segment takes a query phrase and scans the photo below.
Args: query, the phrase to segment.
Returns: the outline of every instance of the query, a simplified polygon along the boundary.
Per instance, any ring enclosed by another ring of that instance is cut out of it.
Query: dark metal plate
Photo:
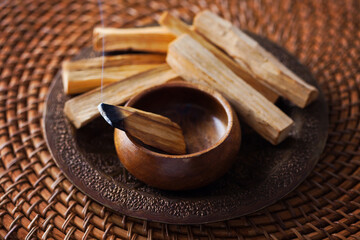
[[[113,142],[113,129],[99,118],[79,130],[75,130],[63,114],[64,102],[70,97],[64,96],[60,72],[54,80],[47,99],[44,115],[44,131],[48,146],[57,164],[73,184],[90,197],[115,211],[129,216],[161,222],[182,224],[211,222],[229,219],[251,213],[272,204],[286,195],[299,185],[311,171],[318,160],[326,142],[328,126],[328,116],[326,103],[321,93],[317,101],[304,109],[300,109],[285,101],[281,100],[276,104],[293,119],[295,124],[290,137],[278,146],[273,146],[264,140],[242,123],[243,137],[242,146],[235,165],[225,176],[204,188],[183,192],[162,191],[148,186],[139,181],[126,171],[117,158]],[[264,39],[254,36],[258,41],[301,77],[315,86],[317,84],[307,69],[298,63],[296,59],[274,44]],[[77,58],[94,57],[95,53],[88,49],[82,52]]]

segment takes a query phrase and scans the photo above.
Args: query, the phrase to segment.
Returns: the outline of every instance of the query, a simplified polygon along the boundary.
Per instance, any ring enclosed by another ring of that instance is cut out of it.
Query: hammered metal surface
[[[318,100],[305,109],[300,109],[286,101],[281,100],[276,104],[293,119],[295,124],[289,138],[278,146],[273,146],[263,140],[242,122],[243,137],[242,146],[235,165],[225,176],[204,188],[183,192],[172,192],[159,190],[143,184],[126,171],[118,160],[115,151],[113,143],[113,129],[99,118],[77,131],[73,128],[63,113],[64,102],[69,98],[63,94],[60,72],[55,78],[49,93],[44,114],[44,126],[47,143],[57,164],[71,181],[82,191],[100,203],[122,214],[139,218],[170,223],[201,223],[217,221],[234,218],[256,211],[269,205],[280,199],[290,192],[305,179],[315,165],[324,147],[327,136],[328,123],[327,108],[322,93]],[[268,41],[253,35],[258,41],[301,77],[311,84],[316,85],[315,81],[307,69],[285,51]],[[77,58],[82,58],[95,55],[90,50],[84,50]]]

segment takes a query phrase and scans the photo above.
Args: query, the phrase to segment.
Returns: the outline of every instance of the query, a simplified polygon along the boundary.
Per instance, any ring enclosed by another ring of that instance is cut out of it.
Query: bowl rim
[[[158,157],[178,159],[190,158],[193,157],[200,156],[211,151],[221,145],[228,137],[234,125],[234,121],[238,121],[238,118],[234,116],[236,113],[232,108],[230,104],[225,98],[225,97],[215,90],[207,86],[202,85],[179,80],[174,80],[167,82],[144,90],[132,97],[127,101],[125,105],[130,107],[143,97],[149,93],[156,90],[170,88],[179,87],[183,87],[200,91],[204,93],[209,97],[214,99],[224,110],[226,114],[227,118],[226,130],[224,134],[216,143],[209,147],[200,151],[192,153],[176,155],[174,154],[159,153],[151,150],[139,144],[135,141],[133,141],[132,136],[129,136],[127,132],[124,132],[126,136],[130,141],[136,148],[140,149],[148,154]]]

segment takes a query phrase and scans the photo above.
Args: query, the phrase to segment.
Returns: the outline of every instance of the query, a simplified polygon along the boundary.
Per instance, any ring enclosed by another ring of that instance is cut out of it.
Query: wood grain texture
[[[203,37],[194,31],[192,27],[189,26],[183,22],[179,19],[173,16],[167,12],[164,12],[161,16],[159,20],[159,24],[165,27],[176,36],[179,36],[183,34],[188,34],[197,41],[203,46],[210,51],[238,76],[245,81],[272,102],[276,101],[279,95],[269,87],[258,81],[253,75],[248,72],[243,70],[237,63],[222,51],[218,48],[209,42]]]
[[[64,61],[62,64],[62,69],[65,69],[69,71],[76,71],[88,69],[101,68],[104,66],[105,68],[112,67],[116,67],[126,65],[156,64],[165,63],[166,54],[156,53],[144,53],[146,54],[138,53],[128,54],[111,55],[102,57],[85,58],[85,59],[70,61]]]
[[[98,108],[104,119],[112,126],[126,132],[140,141],[145,144],[171,154],[186,154],[186,146],[182,130],[179,125],[168,118],[164,116],[130,107],[117,106],[101,103]]]
[[[213,87],[225,95],[242,117],[244,121],[248,124],[263,137],[273,144],[277,144],[286,138],[293,123],[291,119],[278,108],[235,74],[222,62],[217,58],[208,50],[195,40],[189,35],[185,34],[174,41],[170,44],[167,57],[167,63],[180,75],[186,80],[191,82],[202,83]]]
[[[77,128],[79,128],[100,115],[96,107],[102,102],[114,105],[124,104],[130,97],[150,87],[158,85],[177,78],[178,74],[173,71],[166,63],[158,67],[136,75],[132,76],[121,81],[110,84],[106,86],[101,90],[101,88],[97,88],[89,92],[84,93],[69,100],[65,103],[64,110],[65,114],[74,125]]]
[[[101,84],[106,85],[110,83],[117,82],[125,79],[131,76],[148,70],[159,66],[161,64],[144,64],[140,65],[126,65],[115,67],[110,67],[102,69],[100,68],[87,69],[76,71],[69,71],[63,67],[62,75],[64,90],[66,94],[74,94],[83,93],[93,89],[101,86]]]
[[[119,81],[125,78],[150,69],[155,67],[162,63],[165,63],[165,54],[120,54],[122,55],[107,56],[83,59],[75,61],[64,61],[62,64],[62,77],[65,94],[76,94],[85,92],[95,88],[101,86],[101,79],[103,76],[103,84],[106,84]],[[102,66],[105,69],[102,71]]]
[[[97,51],[102,51],[103,47],[103,38],[104,40],[104,51],[112,51],[119,50],[123,51],[132,50],[154,52],[167,52],[168,44],[176,37],[169,32],[166,28],[157,26],[155,27],[129,28],[104,28],[98,27],[94,29],[93,34],[93,48]]]
[[[306,106],[316,99],[318,95],[318,90],[314,87],[304,81],[296,75],[270,53],[267,51],[254,40],[229,22],[206,10],[197,14],[194,20],[194,26],[196,31],[200,33],[235,59],[239,63],[243,70],[254,76],[260,81],[270,86],[278,92],[282,96],[302,108]]]

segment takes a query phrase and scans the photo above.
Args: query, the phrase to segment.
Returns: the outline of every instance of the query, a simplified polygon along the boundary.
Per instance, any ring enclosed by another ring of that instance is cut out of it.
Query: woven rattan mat
[[[244,1],[185,1],[181,0],[163,1],[103,1],[104,26],[125,27],[153,24],[163,10],[168,10],[189,22],[197,11],[207,8],[229,19],[242,28],[268,38],[287,49],[311,70],[325,93],[330,112],[329,136],[325,151],[313,172],[302,185],[278,203],[249,216],[213,224],[180,226],[149,222],[115,214],[96,203],[77,190],[64,176],[56,166],[48,151],[41,128],[43,104],[50,84],[63,60],[72,58],[84,47],[90,45],[93,26],[100,24],[98,0],[79,1],[73,0],[56,1],[38,0],[1,0],[0,5],[0,161],[0,237],[6,239],[84,239],[88,238],[105,239],[196,239],[200,238],[235,239],[289,239],[293,238],[308,239],[360,239],[360,69],[359,64],[360,50],[359,1],[313,1],[274,1],[270,0]]]

